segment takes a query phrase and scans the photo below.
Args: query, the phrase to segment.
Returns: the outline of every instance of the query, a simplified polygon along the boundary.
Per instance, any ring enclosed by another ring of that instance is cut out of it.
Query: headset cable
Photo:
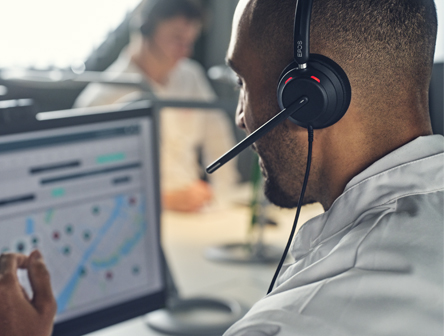
[[[307,163],[305,175],[302,187],[300,196],[298,201],[298,205],[294,221],[290,235],[286,246],[281,259],[277,268],[274,275],[268,290],[267,295],[271,292],[274,286],[281,269],[285,260],[293,239],[295,233],[300,212],[304,197],[305,191],[308,181],[310,171],[312,155],[312,147],[314,135],[313,134],[313,128],[310,124],[308,127],[308,148]]]

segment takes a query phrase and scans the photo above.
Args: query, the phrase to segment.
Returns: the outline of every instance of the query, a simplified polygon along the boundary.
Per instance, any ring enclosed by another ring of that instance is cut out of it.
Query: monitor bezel
[[[46,112],[37,114],[35,119],[28,119],[23,122],[16,121],[5,124],[0,124],[0,136],[47,130],[127,119],[149,117],[153,122],[151,123],[154,140],[153,152],[157,163],[159,160],[158,135],[159,123],[158,114],[150,101],[140,101],[128,104],[115,105]],[[55,323],[52,336],[78,336],[88,333],[128,320],[165,307],[167,296],[165,276],[165,261],[161,244],[161,233],[160,218],[161,210],[160,197],[156,197],[156,221],[158,236],[158,247],[160,259],[162,289],[156,292],[93,312],[70,319]],[[155,195],[160,195],[160,182],[156,178],[153,182]],[[160,176],[159,165],[152,165],[155,171],[153,176]]]

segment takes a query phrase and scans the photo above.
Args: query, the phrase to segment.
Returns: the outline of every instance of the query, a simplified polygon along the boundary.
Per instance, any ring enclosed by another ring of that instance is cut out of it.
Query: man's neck
[[[329,146],[324,150],[325,159],[323,167],[325,167],[320,178],[321,182],[321,197],[320,201],[326,211],[329,209],[333,203],[343,192],[350,180],[374,163],[391,152],[420,136],[430,135],[431,131],[426,127],[416,127],[413,126],[404,128],[404,131],[394,134],[394,131],[387,130],[387,134],[374,135],[374,138],[369,138],[364,131],[360,132],[355,129],[347,134],[343,131],[340,137],[337,137],[336,141],[332,141],[335,145]]]

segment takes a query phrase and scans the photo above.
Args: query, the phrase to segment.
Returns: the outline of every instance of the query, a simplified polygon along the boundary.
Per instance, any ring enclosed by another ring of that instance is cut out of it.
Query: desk
[[[246,241],[248,228],[250,220],[250,211],[248,207],[238,207],[226,209],[210,210],[202,213],[188,214],[165,212],[162,216],[162,233],[163,245],[167,259],[182,298],[206,295],[214,297],[223,297],[236,299],[245,306],[250,307],[257,301],[265,295],[277,264],[267,265],[243,265],[211,262],[204,258],[203,253],[207,247],[229,243]],[[271,206],[267,214],[279,224],[275,227],[267,227],[264,236],[266,243],[273,244],[284,247],[287,241],[293,221],[295,210],[280,209]],[[87,335],[91,336],[155,336],[166,335],[154,331],[146,327],[142,316]],[[321,204],[313,204],[302,207],[299,223],[304,223],[309,219],[323,212]]]

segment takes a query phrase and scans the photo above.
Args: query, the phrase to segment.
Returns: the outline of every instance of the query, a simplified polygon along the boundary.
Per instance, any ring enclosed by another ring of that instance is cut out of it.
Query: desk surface
[[[212,246],[230,243],[246,242],[250,218],[250,210],[246,207],[234,207],[229,209],[211,210],[195,214],[185,214],[169,212],[165,212],[162,217],[162,233],[164,250],[175,281],[180,293],[181,297],[206,296],[235,299],[247,307],[251,307],[256,302],[265,295],[277,264],[271,264],[251,265],[213,262],[205,259],[204,254],[205,249]],[[272,244],[284,248],[293,222],[294,210],[280,209],[270,206],[267,215],[279,224],[275,227],[267,226],[264,237],[265,243]],[[154,331],[146,327],[142,316],[87,335],[91,336],[151,336],[166,335]],[[302,207],[299,223],[304,223],[309,219],[323,212],[319,203]]]

